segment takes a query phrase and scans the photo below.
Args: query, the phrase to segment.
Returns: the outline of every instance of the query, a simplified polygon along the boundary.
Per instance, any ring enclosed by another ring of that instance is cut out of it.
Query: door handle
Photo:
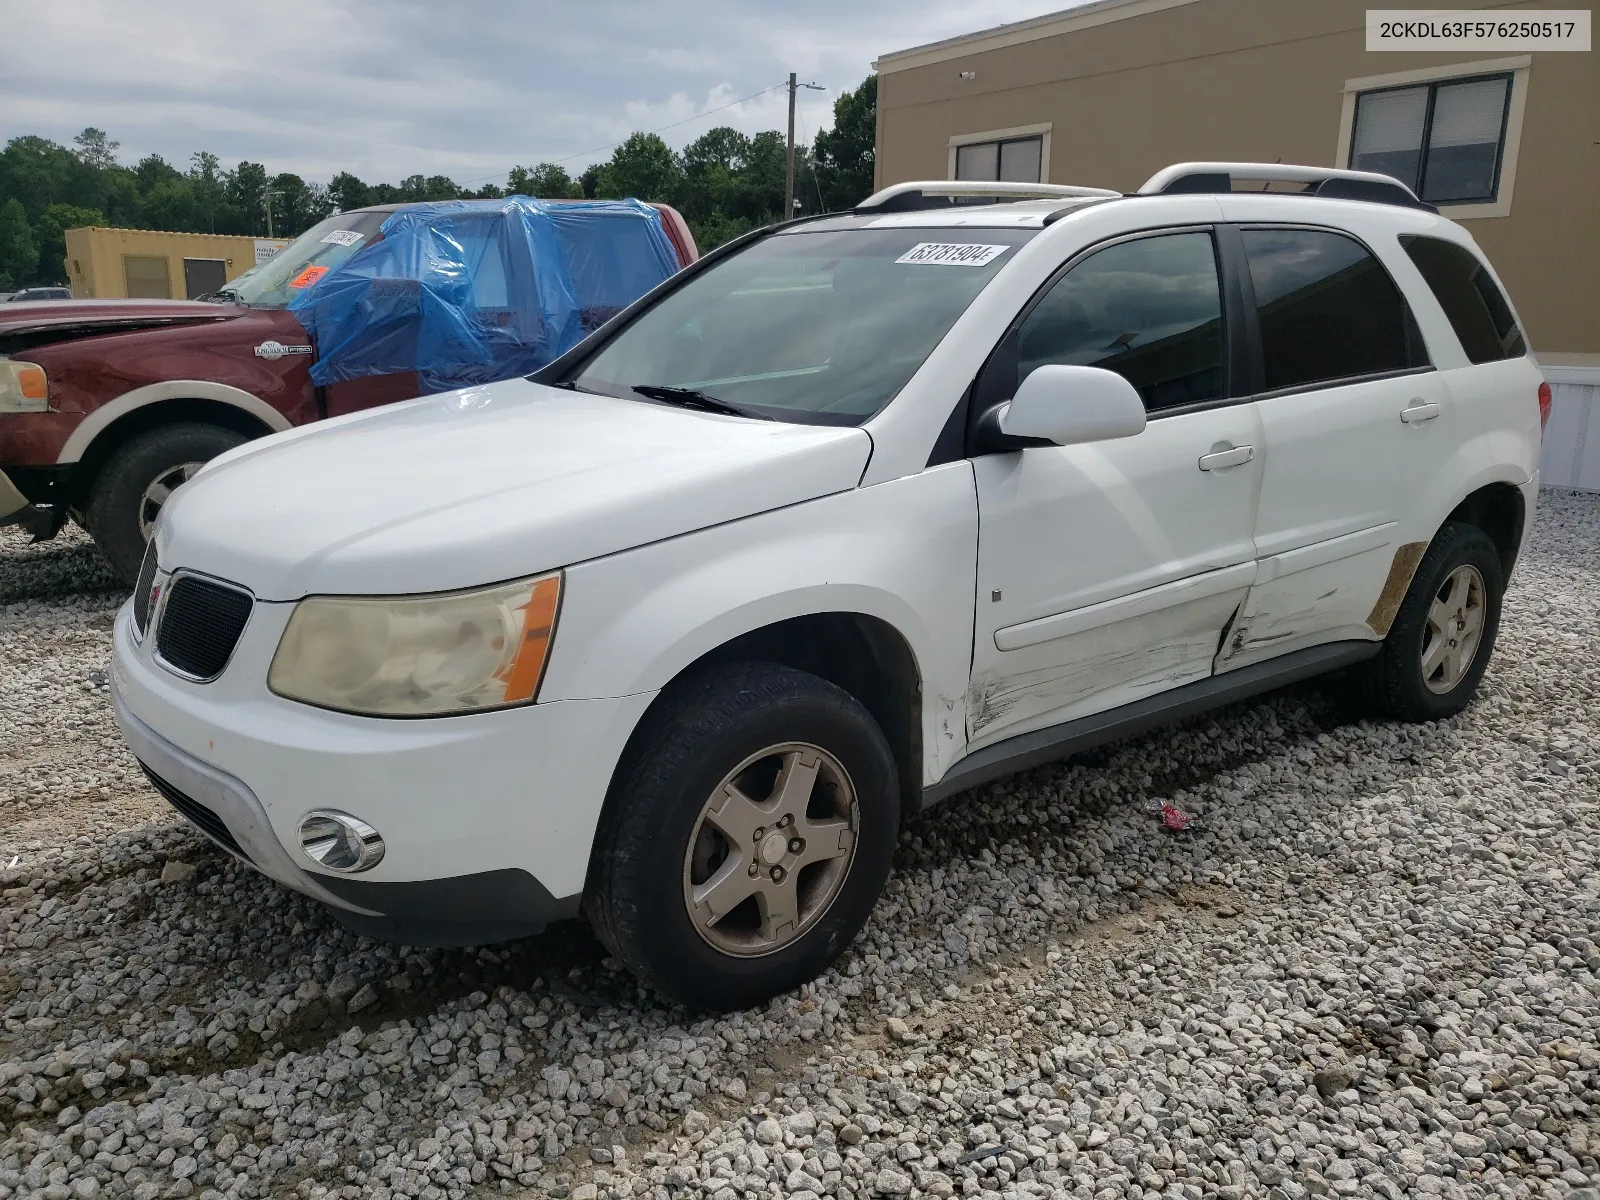
[[[1208,453],[1198,459],[1198,468],[1203,471],[1223,470],[1252,461],[1254,456],[1254,447],[1250,444]]]
[[[1441,413],[1441,405],[1436,402],[1421,402],[1420,398],[1413,401],[1413,405],[1401,411],[1400,416],[1403,423],[1414,424],[1427,421],[1436,418]]]

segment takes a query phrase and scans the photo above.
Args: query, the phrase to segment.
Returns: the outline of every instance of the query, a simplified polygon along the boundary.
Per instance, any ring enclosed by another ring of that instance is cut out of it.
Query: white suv
[[[215,842],[365,933],[421,945],[474,944],[523,936],[582,910],[616,956],[665,992],[696,1007],[746,1006],[812,978],[847,947],[881,892],[901,823],[929,804],[995,777],[1334,668],[1351,668],[1375,712],[1411,721],[1453,715],[1471,699],[1492,653],[1504,585],[1533,520],[1544,386],[1505,296],[1468,235],[1387,177],[1300,167],[1192,163],[1164,170],[1136,195],[1036,185],[913,183],[883,190],[852,212],[760,230],[691,265],[537,376],[439,395],[253,442],[215,460],[167,506],[134,596],[115,622],[114,697],[122,732],[160,791]],[[1240,181],[1295,181],[1302,190],[1231,190]]]

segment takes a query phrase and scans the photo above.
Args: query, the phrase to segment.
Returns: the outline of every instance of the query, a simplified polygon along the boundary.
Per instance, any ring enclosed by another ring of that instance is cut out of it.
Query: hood
[[[871,454],[871,438],[861,429],[750,420],[562,390],[515,379],[426,398],[289,432],[249,444],[213,461],[167,503],[156,536],[163,568],[188,567],[245,585],[263,600],[293,600],[308,594],[410,594],[472,587],[553,569],[855,487]]]
[[[0,351],[99,333],[124,332],[132,329],[222,321],[240,317],[250,310],[238,306],[189,301],[126,299],[15,302],[0,304]]]

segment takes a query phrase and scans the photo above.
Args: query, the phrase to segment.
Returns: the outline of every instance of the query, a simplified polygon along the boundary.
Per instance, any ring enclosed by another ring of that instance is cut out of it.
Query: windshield
[[[621,396],[638,395],[634,388],[680,388],[777,419],[815,424],[857,424],[881,410],[897,394],[982,289],[1036,230],[976,228],[855,229],[808,232],[803,229],[766,238],[700,273],[620,331],[570,382],[580,388]]]
[[[388,216],[387,212],[354,211],[335,215],[316,225],[271,258],[230,282],[218,293],[250,306],[262,308],[282,308],[373,239]]]

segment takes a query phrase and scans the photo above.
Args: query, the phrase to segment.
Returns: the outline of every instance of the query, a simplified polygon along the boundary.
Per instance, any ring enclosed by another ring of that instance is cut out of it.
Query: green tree
[[[195,200],[197,220],[203,232],[236,232],[232,227],[237,219],[227,202],[220,161],[216,155],[206,151],[197,151],[192,154],[188,182]]]
[[[49,205],[33,225],[39,249],[39,260],[33,282],[44,285],[67,283],[65,230],[91,226],[104,226],[106,222],[104,214],[98,210],[62,204]]]
[[[268,185],[268,173],[262,164],[242,161],[223,177],[224,192],[230,206],[238,214],[240,226],[234,232],[252,235],[264,232],[265,224],[263,198]]]
[[[78,148],[78,157],[88,166],[95,169],[105,169],[116,165],[115,152],[120,146],[120,142],[110,140],[105,132],[93,127],[87,127],[73,139]]]
[[[349,211],[365,207],[372,203],[372,189],[350,172],[340,172],[333,177],[328,186],[328,192],[334,204],[342,211]]]
[[[692,225],[701,226],[736,206],[742,187],[742,174],[750,161],[751,139],[736,129],[724,126],[712,129],[686,147],[681,156],[682,176],[676,203]]]
[[[199,207],[188,180],[174,171],[174,177],[155,184],[143,195],[144,224],[149,228],[181,232],[195,229],[199,220]]]
[[[22,203],[13,196],[0,206],[0,288],[12,289],[24,286],[33,279],[39,259],[39,249]]]
[[[817,180],[827,212],[848,209],[872,193],[874,185],[877,75],[870,75],[854,90],[837,97],[834,107],[834,125],[832,129],[819,132],[815,140],[813,154]]]
[[[657,134],[635,133],[618,147],[609,163],[602,167],[596,182],[596,195],[607,198],[636,198],[642,200],[668,201],[676,195],[683,174],[675,154]]]
[[[545,199],[570,199],[581,198],[584,194],[581,185],[571,177],[565,168],[555,163],[542,162],[531,168],[517,166],[512,168],[508,177],[507,194],[519,194]]]
[[[0,196],[17,199],[27,213],[39,214],[50,204],[60,202],[85,203],[82,193],[93,181],[91,173],[71,150],[47,139],[30,135],[11,139],[0,153]]]

